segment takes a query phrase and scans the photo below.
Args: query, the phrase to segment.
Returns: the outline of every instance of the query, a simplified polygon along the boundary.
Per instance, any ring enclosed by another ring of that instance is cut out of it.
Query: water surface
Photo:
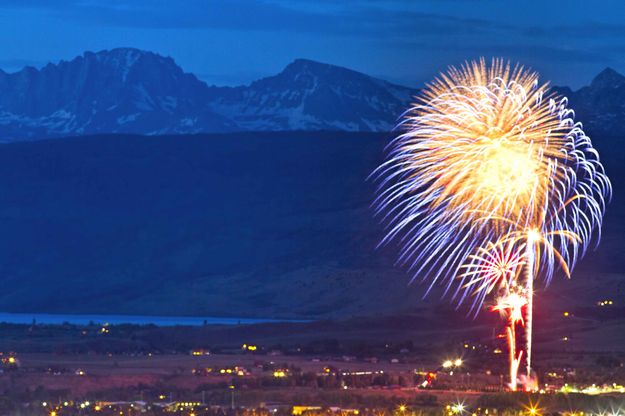
[[[92,314],[56,314],[34,313],[14,313],[0,312],[0,322],[16,324],[31,324],[34,322],[38,324],[62,324],[66,323],[78,325],[97,324],[108,324],[113,325],[126,324],[143,325],[172,326],[231,325],[242,325],[264,323],[291,322],[306,322],[302,320],[289,320],[257,318],[213,317],[160,316],[138,315],[114,315]]]

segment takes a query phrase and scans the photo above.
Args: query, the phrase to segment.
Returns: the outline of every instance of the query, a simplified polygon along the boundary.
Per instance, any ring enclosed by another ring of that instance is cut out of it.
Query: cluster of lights
[[[292,407],[292,415],[297,416],[299,416],[306,412],[310,412],[319,411],[321,410],[321,407],[317,406],[297,406],[297,405]]]
[[[255,345],[251,344],[244,344],[243,343],[242,348],[244,351],[248,351],[253,352],[257,350],[259,348]]]
[[[3,357],[1,360],[2,364],[10,366],[14,366],[18,365],[18,361],[16,357],[13,353],[9,353],[8,357]],[[2,356],[5,354],[2,352],[0,352],[0,356]]]
[[[585,387],[577,387],[566,384],[560,389],[560,392],[565,393],[578,393],[590,395],[594,395],[616,393],[625,393],[625,386],[615,383],[611,383],[613,384],[598,386],[595,384]]]
[[[343,376],[358,376],[369,375],[380,374],[384,374],[384,370],[381,370],[377,371],[359,371],[350,372],[348,371],[339,373]],[[329,373],[330,369],[328,369]]]
[[[604,300],[597,302],[598,307],[599,306],[611,306],[613,305],[613,301],[611,300]]]
[[[476,416],[480,415],[489,416],[489,409],[484,409],[478,408],[471,411],[463,401],[456,401],[445,406],[444,416]],[[50,416],[58,416],[58,412],[64,407],[78,407],[81,409],[87,409],[91,406],[94,411],[98,412],[103,409],[100,405],[86,401],[80,403],[66,402],[56,407],[44,401],[41,403],[44,408],[51,407],[47,414]],[[574,410],[564,413],[569,416],[625,416],[624,412],[619,408],[606,411],[587,413],[583,411]],[[517,415],[530,416],[542,416],[545,409],[540,408],[538,403],[532,403],[531,400],[529,404],[522,406],[524,410]],[[201,402],[177,402],[175,405],[175,411],[189,410],[189,416],[196,416],[193,408],[202,406]],[[305,412],[316,411],[320,411],[322,407],[316,406],[293,406],[292,411],[292,415],[299,416]],[[402,416],[411,411],[404,402],[396,407],[395,413]],[[356,409],[343,409],[340,414],[345,415],[358,415],[361,413]],[[120,415],[124,414],[120,410]],[[132,403],[129,407],[133,407]]]
[[[445,416],[457,416],[470,413],[464,402],[454,402],[446,405],[445,410]],[[537,404],[530,403],[529,405],[523,407],[525,411],[523,414],[527,416],[542,416],[543,409],[539,408]],[[477,408],[471,414],[471,416],[476,416],[480,415],[489,416],[489,409],[485,409]],[[575,414],[571,414],[568,416],[584,416],[583,412]]]
[[[102,407],[98,404],[94,404],[89,401],[85,401],[80,403],[77,403],[65,401],[57,406],[55,406],[45,401],[44,400],[41,404],[43,408],[49,407],[53,408],[48,413],[49,416],[58,416],[58,410],[64,407],[72,407],[76,406],[83,410],[93,406],[93,410],[97,412],[101,411]]]
[[[446,409],[447,415],[450,416],[463,414],[465,412],[466,408],[465,404],[462,402],[457,402],[455,403],[446,405]]]
[[[463,362],[462,359],[458,358],[454,360],[446,360],[442,363],[442,367],[445,369],[449,369],[453,367],[458,367],[462,366]]]
[[[287,376],[288,372],[287,370],[275,370],[273,373],[273,377],[278,378],[283,378]]]
[[[234,368],[223,368],[219,370],[219,373],[223,375],[226,374],[231,374],[239,376],[243,376],[246,375],[246,370],[242,367],[235,366]]]
[[[180,402],[176,405],[179,407],[187,408],[199,406],[202,404],[199,402]]]
[[[616,409],[616,410],[613,409],[609,411],[601,411],[597,413],[596,412],[596,416],[623,416],[624,412],[620,409]]]

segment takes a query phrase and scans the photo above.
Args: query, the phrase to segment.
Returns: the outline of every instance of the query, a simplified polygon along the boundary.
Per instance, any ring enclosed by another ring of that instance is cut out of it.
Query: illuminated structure
[[[524,299],[525,357],[527,377],[531,376],[532,317],[534,282],[539,275],[548,284],[556,270],[560,269],[567,275],[591,243],[593,234],[600,229],[606,201],[611,192],[611,185],[601,165],[596,151],[569,108],[567,100],[549,92],[547,84],[540,84],[536,73],[500,60],[493,60],[490,66],[482,60],[451,69],[426,87],[412,108],[408,110],[399,126],[401,134],[391,142],[387,160],[373,173],[379,182],[376,210],[388,230],[381,244],[396,241],[400,247],[399,262],[408,268],[414,279],[418,276],[429,282],[428,292],[436,283],[442,283],[452,300],[460,304],[470,299],[469,306],[475,314],[492,291],[502,292],[504,298],[518,296]],[[511,357],[511,368],[522,355],[515,352]]]

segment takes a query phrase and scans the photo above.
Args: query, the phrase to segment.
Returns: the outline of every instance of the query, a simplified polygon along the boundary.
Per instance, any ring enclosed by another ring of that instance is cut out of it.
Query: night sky
[[[545,79],[550,79],[557,85],[583,86],[606,65],[625,73],[625,1],[489,1],[467,0],[381,1],[278,0],[256,1],[234,0],[55,0],[1,0],[0,6],[0,68],[12,73],[25,65],[41,66],[49,61],[67,60],[87,50],[95,51],[123,46],[137,47],[173,57],[183,68],[211,84],[232,85],[247,83],[259,77],[276,73],[295,58],[307,58],[348,67],[401,84],[419,86],[448,65],[480,56],[501,56],[522,62],[540,71]]]

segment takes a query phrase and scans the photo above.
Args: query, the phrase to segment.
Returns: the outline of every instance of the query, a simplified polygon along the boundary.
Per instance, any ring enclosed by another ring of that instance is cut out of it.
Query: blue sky
[[[232,85],[247,83],[259,77],[276,73],[295,58],[307,58],[348,67],[406,85],[419,86],[448,65],[481,56],[502,56],[529,65],[556,84],[578,87],[586,84],[607,65],[625,74],[625,1],[578,1],[428,0],[416,1],[241,0],[1,0],[0,5],[0,67],[11,73],[25,65],[41,66],[49,61],[68,60],[88,49],[94,51],[122,46],[130,46],[149,50],[173,57],[180,66],[211,84]]]

